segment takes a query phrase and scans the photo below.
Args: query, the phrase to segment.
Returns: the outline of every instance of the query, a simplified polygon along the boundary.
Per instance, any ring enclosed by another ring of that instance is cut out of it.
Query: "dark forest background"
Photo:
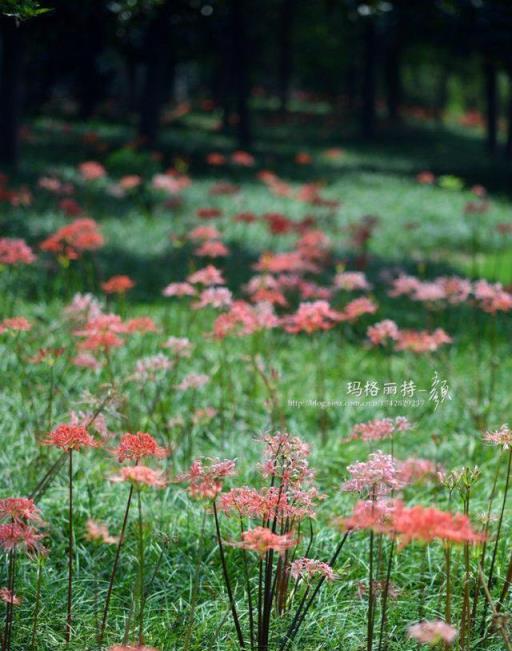
[[[274,110],[276,119],[285,121],[290,110],[300,101],[314,101],[331,119],[352,127],[363,138],[371,140],[410,116],[442,122],[449,111],[483,130],[488,155],[512,158],[512,3],[508,0],[397,0],[373,3],[348,0],[57,0],[39,3],[32,0],[0,0],[1,18],[0,109],[0,163],[15,166],[19,156],[19,132],[24,121],[44,114],[61,115],[85,121],[98,117],[136,124],[139,146],[156,148],[162,120],[172,128],[172,116],[198,105],[202,110],[219,111],[222,129],[235,135],[239,147],[250,150],[253,143],[252,114],[256,105]]]

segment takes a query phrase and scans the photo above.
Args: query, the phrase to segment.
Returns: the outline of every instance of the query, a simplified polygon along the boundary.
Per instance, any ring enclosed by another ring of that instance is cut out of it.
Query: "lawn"
[[[413,300],[412,292],[390,297],[393,281],[402,274],[414,276],[426,292],[440,276],[512,284],[509,173],[505,165],[486,163],[479,134],[456,126],[411,125],[371,146],[354,139],[349,127],[301,110],[286,124],[261,107],[253,159],[235,155],[232,140],[216,130],[216,115],[195,110],[166,127],[158,156],[135,148],[131,128],[108,121],[80,124],[62,119],[39,119],[26,128],[21,170],[0,184],[2,237],[23,238],[38,256],[32,264],[4,265],[0,273],[2,318],[26,317],[31,329],[20,330],[5,321],[0,335],[2,378],[2,497],[29,496],[57,461],[36,500],[44,521],[46,555],[17,555],[15,590],[22,600],[13,613],[12,649],[95,649],[117,544],[91,540],[89,519],[106,524],[111,535],[119,537],[130,487],[111,479],[121,472],[114,450],[124,432],[148,432],[172,453],[147,464],[164,472],[166,486],[135,490],[133,499],[112,592],[103,646],[140,639],[162,650],[239,649],[226,589],[211,499],[198,499],[184,474],[196,458],[236,459],[236,474],[225,478],[222,488],[269,485],[259,466],[265,446],[261,438],[283,430],[307,442],[316,486],[324,498],[293,532],[296,547],[287,556],[329,560],[344,534],[344,524],[359,496],[342,488],[350,477],[349,465],[381,450],[393,464],[418,458],[411,480],[385,490],[405,503],[469,514],[475,532],[487,531],[486,543],[451,545],[444,540],[400,542],[386,534],[354,530],[348,536],[335,565],[336,579],[324,583],[288,650],[368,649],[369,603],[373,610],[373,650],[420,649],[406,629],[420,620],[450,619],[459,632],[458,649],[505,649],[500,621],[491,623],[491,611],[500,597],[510,557],[507,451],[484,440],[485,431],[497,431],[510,415],[510,304],[493,309],[472,289],[459,300],[436,296]],[[165,286],[182,282],[209,263],[221,270],[234,299],[250,300],[247,285],[256,273],[275,303],[275,315],[244,304],[237,322],[224,292],[218,308],[196,298],[162,296]],[[238,548],[241,522],[220,513],[220,536],[243,634],[249,639],[246,569],[254,599],[258,588],[258,555]],[[97,448],[73,452],[73,613],[71,641],[65,645],[68,582],[69,478],[62,451],[44,443],[57,425],[87,422]],[[446,331],[452,342],[417,348],[370,344],[368,326],[391,318],[401,331]],[[272,609],[269,649],[280,649],[304,591],[311,593],[319,578],[290,582],[287,600]],[[99,246],[39,247],[52,234],[85,216],[92,218],[105,243]],[[108,331],[122,343],[94,345],[86,322],[97,309],[118,314],[123,324],[145,316],[153,320]],[[406,416],[411,428],[369,441],[350,435],[357,424]],[[228,256],[199,255],[190,233],[199,226],[219,230],[207,239],[228,246]],[[293,317],[301,303],[328,299],[333,312],[308,327]],[[126,292],[105,293],[100,284],[122,273],[136,284]],[[343,289],[343,272],[363,273],[367,288]],[[477,574],[480,562],[488,580],[493,607],[488,604]],[[352,300],[370,299],[360,315],[347,316]],[[82,166],[86,160],[102,163],[97,178]],[[294,251],[301,239],[299,259],[273,255]],[[92,292],[97,299],[83,299],[80,310],[75,294]],[[219,336],[222,315],[231,315],[228,329]],[[5,554],[2,582],[7,586],[9,554]],[[446,613],[447,589],[451,594],[451,613]],[[144,620],[139,614],[143,580]]]

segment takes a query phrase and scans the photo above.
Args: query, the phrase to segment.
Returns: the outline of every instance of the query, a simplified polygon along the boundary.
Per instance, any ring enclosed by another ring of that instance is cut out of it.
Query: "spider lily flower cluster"
[[[325,222],[311,215],[296,220],[280,212],[239,212],[231,217],[237,229],[278,237],[276,251],[259,251],[241,286],[231,272],[235,248],[226,225],[230,213],[217,197],[238,194],[240,187],[222,181],[211,186],[208,204],[188,210],[172,234],[171,246],[189,251],[188,264],[165,267],[162,281],[153,288],[162,297],[159,311],[143,313],[132,302],[144,289],[144,275],[106,267],[107,228],[87,215],[74,191],[108,190],[110,200],[147,197],[170,208],[180,202],[193,181],[182,171],[170,170],[149,179],[131,174],[114,182],[102,164],[86,160],[76,171],[75,185],[54,175],[41,178],[35,191],[56,199],[64,224],[30,244],[19,238],[0,237],[0,266],[6,286],[17,289],[38,272],[55,275],[68,304],[55,316],[33,308],[20,315],[22,300],[7,305],[0,321],[0,342],[7,371],[23,403],[18,445],[36,454],[26,473],[7,473],[10,484],[25,486],[44,465],[30,498],[0,499],[0,546],[6,558],[0,596],[6,614],[2,648],[37,648],[44,635],[38,627],[41,605],[52,582],[67,572],[66,607],[56,598],[67,622],[60,622],[57,609],[51,635],[77,645],[82,622],[81,603],[93,604],[96,626],[89,644],[113,651],[154,651],[167,646],[148,625],[147,611],[170,599],[185,650],[193,646],[200,600],[221,575],[231,619],[204,643],[262,651],[309,645],[318,624],[311,615],[326,590],[337,619],[350,603],[357,610],[367,606],[366,630],[350,630],[370,650],[406,644],[449,645],[459,640],[461,650],[497,634],[511,604],[512,558],[506,545],[512,434],[482,396],[470,423],[484,433],[479,441],[465,418],[439,432],[423,413],[415,420],[386,411],[355,416],[348,412],[314,429],[283,408],[286,375],[322,395],[330,388],[323,371],[337,364],[342,377],[349,345],[360,354],[357,363],[375,370],[382,362],[393,381],[401,365],[417,369],[437,363],[450,370],[463,333],[458,319],[474,313],[484,329],[498,328],[512,309],[510,288],[489,280],[450,275],[422,278],[393,269],[374,274],[368,265],[374,235],[383,223],[370,215],[346,225],[332,237],[318,227]],[[270,195],[330,213],[337,205],[317,182],[294,187],[272,171],[260,170],[256,177]],[[481,470],[442,468],[460,450],[447,436],[459,437],[467,426],[473,453],[479,445],[488,457]],[[207,155],[208,165],[253,167],[257,162],[246,152]],[[256,444],[243,442],[259,427],[282,431],[262,436],[260,463],[250,466]],[[189,604],[183,596],[189,577],[177,560],[196,548]],[[285,431],[293,423],[315,444],[319,474],[313,473],[309,443]],[[390,598],[403,594],[418,596],[418,609],[404,614]],[[488,505],[477,482],[496,463]],[[287,365],[294,347],[300,351],[303,376]],[[21,207],[32,198],[22,190],[9,195],[9,204]],[[95,580],[84,580],[84,549],[89,554]],[[420,567],[410,592],[404,576],[410,567]],[[22,618],[33,617],[31,647],[26,637]],[[423,458],[409,455],[428,436]],[[444,614],[428,600],[433,592],[442,599]],[[344,234],[350,255],[339,249],[339,233]],[[236,446],[237,461],[221,458]],[[466,214],[480,214],[481,205],[473,205]],[[331,360],[325,342],[337,346]],[[67,464],[67,487],[59,475]],[[194,516],[202,513],[201,535]],[[495,349],[488,370],[496,366]],[[308,154],[296,160],[309,165]]]

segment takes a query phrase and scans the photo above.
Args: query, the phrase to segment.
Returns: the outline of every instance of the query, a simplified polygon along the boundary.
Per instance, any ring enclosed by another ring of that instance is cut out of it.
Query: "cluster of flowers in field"
[[[431,362],[455,345],[462,328],[456,316],[471,315],[494,335],[502,317],[512,311],[512,293],[500,283],[454,275],[425,278],[398,270],[373,278],[367,270],[370,243],[379,221],[367,216],[347,229],[355,261],[348,266],[326,231],[313,218],[297,221],[279,213],[237,213],[238,224],[262,223],[274,237],[286,236],[287,250],[261,252],[241,287],[228,274],[232,245],[222,233],[223,212],[211,205],[198,210],[185,233],[171,235],[190,248],[190,264],[157,289],[165,305],[161,312],[135,310],[130,297],[139,284],[136,275],[120,267],[116,275],[101,278],[96,263],[106,242],[101,225],[81,208],[72,183],[50,174],[39,179],[35,192],[49,193],[69,221],[34,243],[18,237],[0,237],[0,259],[6,296],[0,326],[2,369],[19,391],[24,413],[19,422],[35,435],[23,441],[40,462],[34,484],[27,483],[23,494],[0,498],[0,545],[5,557],[0,599],[6,605],[1,649],[35,648],[41,637],[41,612],[45,597],[42,578],[48,563],[66,574],[66,615],[61,632],[66,644],[72,643],[80,613],[77,597],[77,538],[113,552],[96,555],[104,581],[94,594],[96,627],[90,644],[113,651],[148,650],[147,614],[154,578],[163,568],[147,566],[154,532],[146,513],[159,494],[179,494],[191,517],[204,513],[183,647],[190,648],[208,519],[215,534],[216,559],[208,562],[222,577],[231,624],[230,639],[243,650],[291,649],[324,592],[334,586],[366,604],[366,649],[387,649],[392,636],[431,646],[459,643],[461,651],[498,636],[511,649],[506,615],[512,578],[512,557],[506,547],[505,522],[512,458],[512,434],[507,424],[495,429],[482,426],[485,414],[477,412],[474,423],[482,432],[478,444],[496,447],[500,453],[493,477],[488,466],[450,470],[420,455],[401,458],[397,451],[401,437],[415,436],[416,422],[402,415],[361,420],[337,435],[343,445],[363,445],[364,459],[345,466],[336,459],[336,484],[317,481],[307,441],[288,432],[288,416],[280,392],[279,375],[270,362],[273,347],[296,337],[315,359],[316,390],[324,391],[322,344],[325,333],[391,365],[396,356]],[[261,449],[260,461],[247,480],[238,460],[200,456],[212,420],[221,420],[224,433],[237,417],[234,402],[237,365],[263,387],[268,429],[250,442]],[[144,201],[143,191],[172,204],[192,181],[176,168],[147,180],[130,174],[113,183],[101,163],[87,160],[77,170],[84,188],[96,183],[111,195]],[[52,321],[10,295],[36,270],[57,272],[66,300]],[[112,516],[116,531],[89,510],[85,527],[76,507],[77,467],[104,483],[100,490],[115,494],[122,505]],[[400,595],[401,565],[407,555],[421,555],[419,610],[397,629],[393,602]],[[322,209],[336,209],[338,202],[323,195],[322,185],[311,183],[295,188],[265,169],[257,174],[272,196],[291,198]],[[56,555],[46,503],[61,480],[66,479],[66,498],[58,502],[66,522],[66,565]],[[112,622],[113,605],[121,600],[121,570],[127,557],[133,560],[124,639]],[[207,165],[249,168],[256,164],[250,153],[208,154]],[[7,179],[1,179],[0,190],[12,206],[31,205],[31,190],[9,190]],[[484,471],[493,487],[482,517],[472,504]],[[26,600],[32,594],[30,637],[21,639],[16,611]],[[358,589],[346,578],[350,545],[361,561]],[[479,356],[481,391],[495,383],[496,365],[492,359],[486,376]],[[43,395],[35,401],[31,387],[34,367],[44,376]],[[81,397],[68,403],[60,383],[80,384]],[[21,568],[36,567],[35,590],[25,590]],[[425,325],[414,328],[393,306],[404,305]],[[484,211],[485,191],[476,187],[472,214]],[[427,595],[435,587],[441,596],[436,613],[427,607]],[[327,442],[327,424],[320,418],[316,448]],[[228,361],[230,338],[241,343],[243,353]],[[236,187],[218,183],[209,194],[236,194]],[[204,343],[216,353],[215,362],[196,351]],[[186,404],[186,418],[172,410],[180,402]],[[441,557],[443,566],[441,583],[433,566]],[[425,174],[417,180],[424,185],[435,181]],[[319,541],[319,526],[331,532]],[[310,164],[305,153],[296,164]],[[199,320],[203,332],[194,338]],[[165,649],[157,638],[148,642]]]
[[[119,515],[119,535],[112,535],[104,523],[88,519],[86,539],[116,548],[98,620],[97,641],[101,648],[108,630],[109,614],[133,503],[138,502],[137,547],[137,568],[134,590],[137,646],[117,645],[111,649],[145,649],[144,611],[148,595],[144,577],[146,538],[142,507],[150,489],[159,490],[175,483],[175,490],[185,489],[191,500],[201,502],[205,515],[214,519],[217,544],[230,612],[240,648],[268,648],[281,622],[288,622],[277,643],[279,650],[290,646],[325,583],[344,581],[336,570],[348,540],[363,535],[369,536],[368,578],[365,587],[368,604],[368,646],[385,643],[387,617],[397,590],[392,577],[397,564],[396,552],[403,558],[405,548],[419,543],[426,554],[429,545],[440,545],[444,551],[446,576],[444,620],[426,620],[410,625],[407,634],[413,639],[432,646],[440,641],[450,644],[458,637],[468,640],[476,624],[475,619],[480,593],[485,595],[481,625],[485,625],[488,606],[495,617],[503,607],[509,591],[512,557],[496,603],[490,594],[507,493],[506,489],[495,541],[490,534],[492,498],[484,527],[476,528],[467,516],[471,490],[480,475],[477,469],[449,472],[424,459],[399,460],[393,455],[377,451],[369,454],[368,460],[347,466],[347,479],[339,488],[358,497],[350,514],[331,521],[338,538],[327,560],[315,557],[314,524],[320,504],[329,497],[315,486],[315,473],[309,463],[310,447],[301,439],[284,432],[261,436],[262,456],[254,486],[232,485],[237,472],[235,459],[196,458],[185,472],[173,473],[160,466],[171,452],[147,432],[125,433],[116,441],[101,435],[100,408],[93,415],[56,426],[40,444],[57,449],[58,457],[29,497],[10,497],[0,500],[0,544],[8,559],[7,585],[1,589],[0,596],[7,606],[3,637],[5,648],[11,648],[15,623],[14,610],[21,602],[24,587],[17,584],[17,566],[24,560],[41,565],[41,559],[52,553],[45,522],[36,503],[48,491],[62,467],[68,465],[68,584],[66,640],[71,641],[75,614],[73,607],[74,549],[73,472],[75,457],[90,449],[117,459],[118,469],[107,478],[110,482],[126,484],[126,503]],[[459,489],[463,495],[464,513],[454,513],[412,502],[412,507],[403,499],[409,488],[425,482],[434,482],[452,492]],[[412,427],[405,417],[394,421],[375,421],[354,426],[354,432],[370,434],[372,440],[385,440]],[[506,425],[484,436],[488,442],[508,450],[512,436]],[[464,547],[463,582],[458,581],[452,558],[458,545]],[[239,553],[243,574],[242,587],[235,585],[239,579],[227,557]],[[241,527],[237,538],[222,531],[222,518],[232,519]],[[33,642],[36,638],[41,596],[39,583],[33,615]],[[487,545],[494,549],[487,577],[483,574]],[[460,623],[455,627],[452,616],[454,604],[460,605]],[[477,564],[471,550],[479,547]],[[453,585],[463,586],[461,595],[454,590]],[[247,603],[241,608],[240,589]],[[478,579],[470,593],[470,581]]]

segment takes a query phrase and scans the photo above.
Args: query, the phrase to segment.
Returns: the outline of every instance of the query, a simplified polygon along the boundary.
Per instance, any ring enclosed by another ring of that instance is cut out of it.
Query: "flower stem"
[[[371,529],[369,537],[369,578],[368,601],[367,631],[367,650],[372,651],[373,646],[373,642],[374,606],[373,574],[374,539],[374,533]]]
[[[98,644],[101,645],[104,636],[108,615],[113,586],[119,562],[121,549],[124,542],[125,534],[133,493],[133,484],[132,484],[129,491],[128,498],[119,539],[117,544],[115,556],[111,574],[104,607],[100,631],[98,637]]]
[[[378,651],[381,651],[384,639],[384,635],[386,623],[388,597],[391,573],[393,564],[395,546],[395,542],[392,538],[391,543],[391,547],[389,553],[387,568],[382,598],[382,609],[379,639]]]
[[[279,651],[284,651],[287,646],[292,643],[314,600],[319,591],[326,579],[325,575],[323,575],[318,582],[313,592],[305,605],[303,604],[304,597],[291,623],[279,648]],[[349,535],[350,531],[347,531],[342,538],[329,562],[330,567],[334,567],[335,564]]]
[[[218,546],[219,546],[219,551],[225,584],[228,594],[229,604],[234,622],[239,643],[241,650],[246,648],[233,595],[225,558],[224,550],[221,535],[216,504],[213,500],[213,508]]]
[[[33,619],[31,639],[31,645],[30,647],[31,651],[34,651],[36,647],[37,635],[38,621],[40,609],[41,586],[42,584],[42,572],[43,562],[40,557],[38,560],[38,566],[36,584],[36,590],[34,610]]]
[[[494,571],[497,555],[505,509],[509,489],[512,464],[512,447],[509,452],[506,476],[505,486],[502,504],[499,517],[496,536],[487,583],[488,590],[491,592],[494,575]],[[488,599],[484,606],[484,610],[481,622],[480,634],[483,635],[485,628],[487,613],[489,604]]]
[[[144,634],[143,630],[144,626],[144,608],[145,604],[144,583],[144,575],[145,571],[144,562],[144,535],[142,509],[141,491],[139,487],[137,492],[138,514],[138,576],[139,598],[139,623],[138,642],[141,647],[144,642]]]
[[[72,590],[73,568],[73,451],[71,448],[68,453],[69,457],[68,471],[69,505],[69,523],[68,554],[68,580],[67,603],[66,633],[65,638],[67,645],[71,639],[72,613]]]

